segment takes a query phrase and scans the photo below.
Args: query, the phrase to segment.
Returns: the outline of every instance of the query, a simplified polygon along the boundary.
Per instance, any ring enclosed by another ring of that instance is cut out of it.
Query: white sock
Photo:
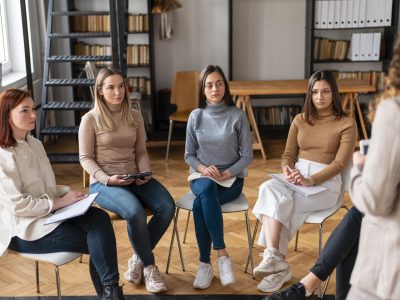
[[[279,249],[272,247],[268,247],[268,249],[267,247],[268,251],[278,256],[281,256],[281,252],[280,254]]]

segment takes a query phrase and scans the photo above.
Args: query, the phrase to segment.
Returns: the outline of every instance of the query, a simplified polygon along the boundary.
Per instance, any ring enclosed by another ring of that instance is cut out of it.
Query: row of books
[[[391,26],[392,19],[392,4],[393,0],[315,0],[314,28],[319,29],[348,28],[378,27],[387,26]]]
[[[72,28],[74,32],[110,32],[110,15],[90,15],[88,16],[72,16]],[[148,14],[138,14],[136,15],[128,15],[128,32],[148,32]]]
[[[127,54],[126,63],[129,65],[141,66],[145,66],[149,65],[149,45],[127,45]],[[88,55],[97,56],[112,55],[112,50],[110,45],[87,44],[87,43],[78,42],[74,44],[74,51],[75,55]],[[99,62],[95,65],[105,65],[109,64],[109,62]]]
[[[149,65],[150,60],[149,55],[149,46],[144,44],[140,44],[142,45],[128,45],[127,50],[127,57],[126,61],[128,65],[132,65],[143,66]]]
[[[313,56],[314,60],[344,60],[348,57],[348,53],[350,44],[350,42],[346,40],[330,40],[326,38],[314,38],[314,47]]]
[[[375,86],[377,92],[379,92],[383,91],[385,82],[385,76],[386,76],[385,72],[377,71],[364,71],[350,72],[332,71],[335,76],[336,80],[347,79],[356,79],[363,80],[374,86]]]
[[[352,33],[351,41],[343,40],[330,40],[326,38],[314,38],[314,45],[313,56],[314,60],[344,60],[348,58],[353,61],[378,61],[380,57],[382,40],[380,31],[373,33]]]
[[[148,77],[140,76],[131,76],[127,78],[128,87],[129,86],[130,87],[130,91],[134,92],[138,92],[143,95],[148,96],[152,95],[151,94],[151,82],[149,78]]]
[[[283,105],[279,106],[259,107],[255,107],[255,111],[256,123],[259,125],[284,126],[290,126],[295,116],[301,112],[301,106],[295,105]]]

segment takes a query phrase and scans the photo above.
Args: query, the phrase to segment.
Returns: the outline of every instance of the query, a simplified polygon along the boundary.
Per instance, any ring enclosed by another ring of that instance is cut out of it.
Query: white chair
[[[174,240],[175,235],[176,235],[182,268],[183,272],[185,269],[183,259],[181,246],[179,236],[177,229],[177,223],[180,209],[184,209],[189,211],[186,227],[185,236],[186,236],[187,227],[189,218],[193,207],[195,196],[192,192],[188,192],[188,193],[181,197],[176,203],[176,215],[175,213],[173,232],[171,239],[169,252],[166,269],[166,273],[168,273]],[[246,228],[248,240],[248,258],[247,262],[251,261],[250,262],[253,271],[253,266],[252,247],[250,225],[249,223],[248,212],[249,207],[248,202],[243,192],[238,198],[232,201],[221,206],[222,213],[244,212],[245,214]],[[245,271],[247,271],[247,267]]]
[[[57,300],[61,300],[61,288],[60,281],[59,266],[66,264],[76,259],[81,256],[81,253],[71,252],[60,252],[40,254],[23,253],[9,250],[9,252],[35,261],[36,277],[36,285],[37,293],[40,293],[39,280],[39,262],[44,262],[53,264],[55,268],[56,279],[57,293]]]
[[[323,226],[324,222],[332,216],[341,208],[348,209],[343,203],[344,193],[348,191],[349,183],[349,179],[351,167],[350,163],[341,174],[342,184],[340,193],[336,204],[332,207],[328,209],[314,212],[310,213],[305,220],[304,224],[314,224],[319,225],[319,242],[318,253],[320,256],[322,249],[322,244]],[[321,287],[318,288],[318,297],[322,298],[327,288],[330,279],[330,275],[325,283],[323,290],[321,292]],[[253,233],[252,240],[252,247],[254,243],[260,221],[257,219]],[[294,251],[297,251],[299,231],[298,230],[296,234],[295,247]],[[247,261],[246,265],[245,272],[247,272],[249,262]]]

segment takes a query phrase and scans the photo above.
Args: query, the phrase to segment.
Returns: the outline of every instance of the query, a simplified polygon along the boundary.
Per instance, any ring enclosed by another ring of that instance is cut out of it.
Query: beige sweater
[[[338,119],[329,111],[315,121],[313,126],[310,125],[303,119],[301,114],[297,115],[293,121],[289,131],[286,145],[281,164],[282,167],[288,165],[293,168],[298,158],[306,159],[312,161],[329,165],[319,172],[311,176],[316,186],[340,173],[345,167],[350,160],[354,151],[356,139],[356,124],[353,118],[345,117]]]
[[[95,120],[93,109],[83,116],[79,130],[79,152],[80,162],[82,166],[91,176],[91,183],[97,181],[106,184],[110,176],[128,174],[140,171],[142,172],[151,170],[149,158],[146,148],[145,143],[146,138],[143,119],[140,112],[135,111],[135,118],[139,124],[138,128],[134,128],[128,125],[127,120],[122,120],[120,112],[113,112],[113,117],[118,125],[116,129],[111,132],[104,131],[99,128]]]
[[[69,187],[56,185],[55,176],[41,142],[29,135],[25,141],[18,141],[16,146],[6,149],[0,148],[0,256],[4,254],[10,242],[12,237],[17,236],[24,240],[36,240],[44,236],[54,230],[60,223],[44,225],[44,223],[52,209],[54,200],[60,197],[69,191]]]

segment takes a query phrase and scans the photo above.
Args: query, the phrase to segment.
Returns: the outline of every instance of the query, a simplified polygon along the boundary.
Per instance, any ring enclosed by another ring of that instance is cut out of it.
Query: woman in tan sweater
[[[149,292],[158,293],[166,291],[166,286],[155,264],[153,250],[167,229],[173,217],[175,209],[174,201],[164,186],[151,176],[134,179],[127,179],[125,175],[133,173],[151,171],[150,161],[145,144],[145,132],[143,118],[139,111],[131,109],[126,80],[118,70],[111,68],[103,68],[99,73],[96,79],[95,90],[95,107],[83,117],[79,129],[79,144],[80,162],[82,166],[91,176],[90,193],[98,192],[97,204],[106,209],[114,212],[127,221],[127,229],[129,238],[135,253],[128,261],[128,269],[125,274],[125,279],[135,284],[140,284],[143,276],[146,288]],[[146,208],[150,209],[153,215],[147,224]]]
[[[259,189],[259,196],[252,213],[262,222],[262,228],[259,240],[259,244],[266,247],[262,261],[254,270],[255,276],[263,278],[258,286],[259,291],[272,292],[281,288],[284,283],[292,277],[287,261],[283,258],[286,254],[289,241],[304,221],[308,214],[315,211],[328,209],[337,203],[342,183],[340,174],[345,168],[350,160],[354,149],[356,138],[356,125],[354,120],[346,115],[342,108],[336,81],[332,73],[328,71],[318,71],[310,77],[305,103],[301,114],[297,115],[291,124],[284,153],[282,157],[281,166],[286,180],[294,184],[305,186],[320,185],[327,189],[323,192],[307,197],[295,192],[279,181],[271,180],[264,182]]]

